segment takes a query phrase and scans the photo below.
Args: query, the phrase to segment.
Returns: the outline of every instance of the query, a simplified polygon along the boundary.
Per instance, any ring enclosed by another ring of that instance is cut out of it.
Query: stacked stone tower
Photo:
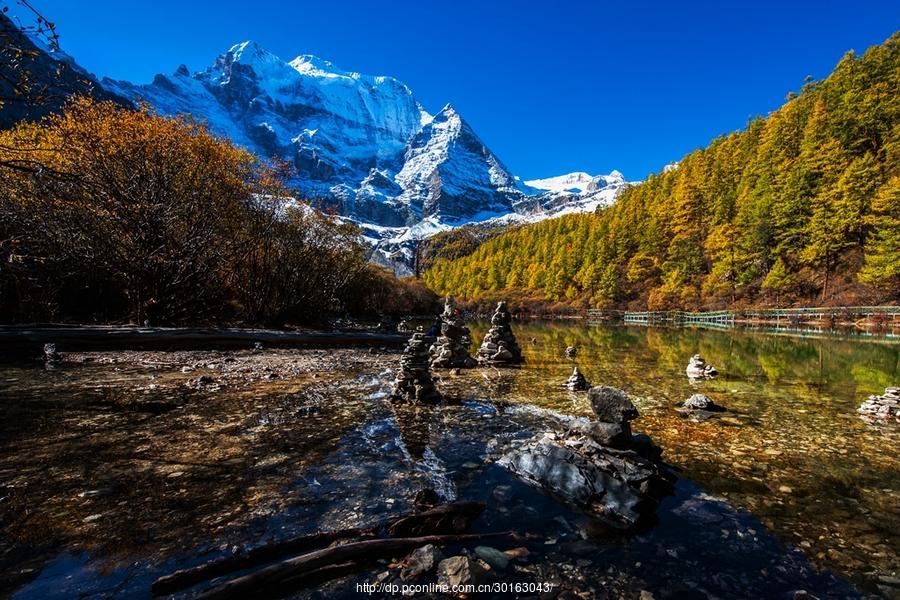
[[[471,341],[470,333],[463,320],[453,298],[448,296],[446,300],[444,310],[440,317],[441,323],[441,334],[430,350],[432,368],[472,368],[478,363],[469,355],[468,346]]]
[[[401,356],[401,365],[395,379],[390,399],[401,401],[426,404],[439,403],[442,397],[435,387],[430,370],[430,360],[423,333],[414,333]]]
[[[500,301],[491,319],[492,326],[486,335],[477,354],[478,363],[489,365],[501,365],[516,364],[524,362],[522,354],[511,328],[511,316],[506,306],[506,302]]]

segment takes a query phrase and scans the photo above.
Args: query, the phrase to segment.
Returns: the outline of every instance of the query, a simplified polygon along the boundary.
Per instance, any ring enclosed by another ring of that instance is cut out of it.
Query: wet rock
[[[583,435],[591,439],[601,445],[619,449],[623,449],[632,445],[634,441],[634,436],[632,436],[630,425],[626,422],[620,423],[607,423],[585,419],[573,422],[570,428],[570,433]]]
[[[441,334],[430,348],[431,364],[433,368],[474,368],[478,362],[470,356],[468,349],[471,339],[471,335],[462,318],[453,298],[448,296],[445,302],[444,310],[440,317],[441,323]]]
[[[623,390],[606,386],[598,386],[589,390],[589,398],[592,409],[598,420],[603,423],[625,424],[638,417],[637,409]]]
[[[441,561],[438,566],[438,583],[453,587],[466,584],[471,584],[476,585],[484,580],[487,570],[477,561],[465,556],[455,556]]]
[[[682,408],[690,410],[719,411],[724,411],[725,409],[719,405],[715,404],[715,402],[707,396],[700,394],[694,394],[682,404]]]
[[[675,476],[659,458],[662,452],[645,436],[632,436],[629,422],[638,416],[634,405],[623,391],[607,387],[597,387],[590,390],[589,395],[593,409],[598,418],[597,422],[576,422],[564,436],[548,432],[529,441],[501,457],[497,462],[526,482],[619,526],[629,527],[654,514],[661,499],[674,491]]]
[[[704,421],[710,418],[716,413],[724,412],[726,409],[722,406],[717,404],[707,396],[700,394],[694,394],[679,407],[676,410],[684,415],[689,417],[694,420]]]
[[[718,373],[716,369],[705,361],[701,355],[697,354],[692,356],[686,369],[687,376],[692,379],[703,379],[716,377]]]
[[[444,557],[440,550],[433,544],[429,544],[415,550],[406,557],[403,561],[403,567],[400,573],[400,578],[405,581],[414,579],[424,574],[429,573],[435,569],[440,562],[444,560]]]
[[[873,421],[894,419],[900,422],[900,388],[896,387],[890,387],[885,389],[884,395],[873,395],[868,397],[857,410],[864,419]]]
[[[424,404],[439,403],[442,397],[435,387],[430,368],[430,360],[423,333],[415,333],[409,341],[401,357],[400,369],[396,376],[390,397],[395,400]]]
[[[505,570],[509,563],[510,558],[500,550],[487,546],[477,546],[474,550],[476,555],[490,565],[493,569],[500,570]]]
[[[491,319],[492,326],[487,333],[477,353],[477,359],[479,363],[489,365],[505,365],[522,363],[524,359],[511,328],[511,316],[507,309],[505,302],[499,302],[497,307]]]
[[[564,385],[569,391],[582,391],[587,390],[591,387],[589,382],[586,379],[577,366],[575,366],[572,374],[568,379]]]
[[[531,554],[529,550],[525,547],[518,547],[506,550],[505,549],[504,553],[508,558],[523,561]]]

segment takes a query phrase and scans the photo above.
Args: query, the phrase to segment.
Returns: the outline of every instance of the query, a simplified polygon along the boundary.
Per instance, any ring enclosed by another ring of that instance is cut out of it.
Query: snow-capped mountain
[[[531,193],[522,205],[517,206],[518,216],[512,218],[520,221],[524,220],[528,221],[539,220],[576,212],[593,212],[602,207],[608,206],[613,203],[621,191],[630,184],[619,171],[614,170],[608,175],[592,176],[583,172],[576,172],[554,177],[526,181],[526,189]]]
[[[575,173],[544,179],[526,181],[526,189],[533,193],[514,203],[514,210],[489,218],[473,220],[481,230],[532,223],[569,214],[595,212],[614,203],[619,194],[627,187],[638,182],[627,182],[619,171],[613,171],[608,175],[591,176],[585,173]],[[373,247],[372,260],[393,268],[398,274],[407,275],[412,273],[412,265],[416,244],[440,232],[454,228],[459,223],[450,223],[432,215],[409,227],[384,227],[368,224],[360,224],[363,237]]]
[[[163,114],[189,113],[205,120],[211,129],[265,157],[275,156],[294,162],[298,175],[294,183],[303,195],[336,207],[342,215],[384,226],[412,225],[424,218],[437,216],[446,221],[465,221],[512,211],[512,205],[524,197],[514,178],[449,104],[433,117],[417,102],[409,88],[394,78],[344,71],[325,60],[303,54],[287,63],[252,41],[233,46],[204,71],[192,74],[182,66],[171,76],[157,75],[151,84],[139,85],[103,79],[104,87],[134,101],[146,100]]]

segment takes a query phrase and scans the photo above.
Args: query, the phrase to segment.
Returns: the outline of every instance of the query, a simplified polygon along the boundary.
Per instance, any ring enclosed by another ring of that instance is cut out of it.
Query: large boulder
[[[606,386],[593,387],[589,392],[589,398],[592,409],[598,421],[608,423],[623,424],[638,418],[637,409],[624,391]]]
[[[571,420],[565,433],[547,432],[506,453],[498,460],[498,464],[508,469],[524,481],[547,492],[563,501],[579,507],[621,527],[630,527],[653,515],[661,499],[673,491],[676,478],[668,466],[660,460],[661,452],[646,436],[632,436],[629,422],[637,417],[637,410],[623,391],[607,387],[599,387],[590,389],[589,396],[598,421],[582,419]]]

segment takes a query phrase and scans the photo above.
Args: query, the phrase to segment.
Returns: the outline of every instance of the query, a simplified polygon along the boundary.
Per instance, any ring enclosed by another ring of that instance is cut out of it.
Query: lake
[[[486,500],[489,506],[476,531],[526,530],[538,539],[525,544],[531,552],[501,575],[504,581],[547,581],[590,597],[633,595],[644,589],[660,597],[780,597],[802,588],[821,597],[858,597],[861,592],[898,597],[900,534],[900,425],[867,425],[855,410],[868,395],[900,382],[900,345],[891,340],[787,337],[741,331],[586,326],[581,323],[544,322],[513,325],[528,362],[520,369],[481,368],[443,375],[439,386],[451,402],[437,407],[396,407],[385,400],[399,358],[395,350],[281,350],[214,352],[129,352],[73,354],[60,368],[47,370],[36,360],[0,368],[0,592],[26,599],[86,595],[148,597],[152,579],[181,567],[294,534],[357,525],[409,510],[413,493],[427,486],[450,498]],[[634,430],[651,435],[683,477],[674,496],[662,502],[656,527],[626,536],[605,531],[590,519],[523,484],[492,463],[510,444],[557,425],[556,414],[589,415],[586,393],[570,393],[561,386],[576,363],[592,383],[626,389],[641,412]],[[707,394],[729,410],[703,423],[684,419],[674,406],[696,392]],[[717,379],[691,384],[683,372],[689,357],[699,352],[720,371]],[[372,581],[387,565],[321,587],[325,597],[346,597],[358,581]],[[471,326],[477,343],[487,327]],[[575,359],[564,357],[567,345],[578,349]],[[195,383],[202,374],[211,377],[209,386]]]

